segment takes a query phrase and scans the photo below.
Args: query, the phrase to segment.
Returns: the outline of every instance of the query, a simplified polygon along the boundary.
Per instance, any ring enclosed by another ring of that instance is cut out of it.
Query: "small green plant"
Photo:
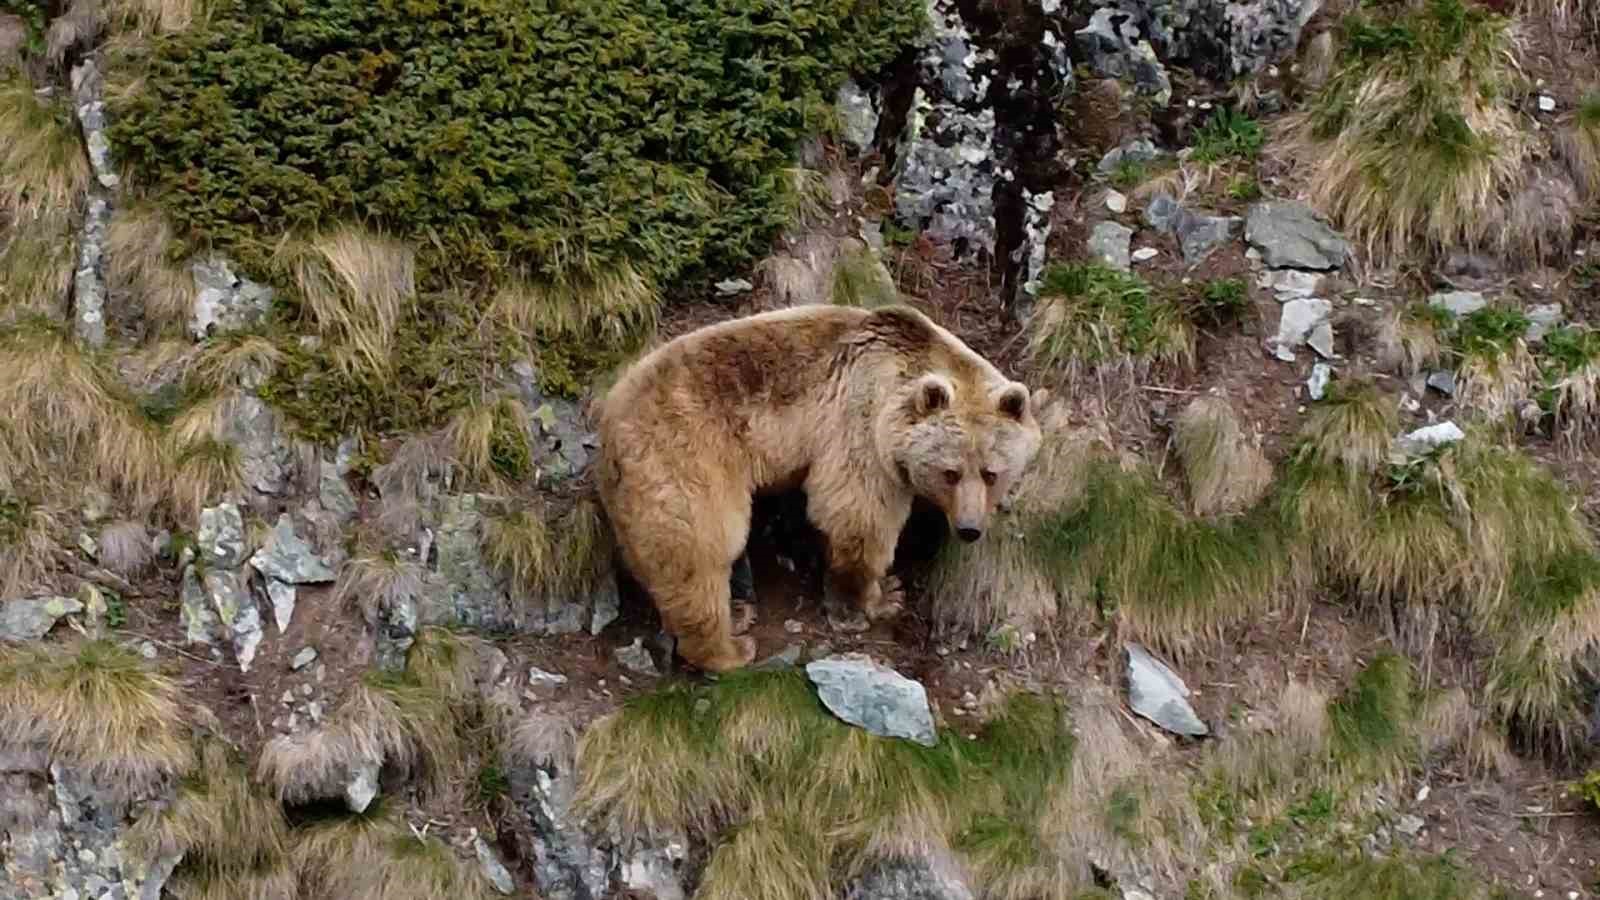
[[[1248,288],[1244,279],[1236,277],[1226,277],[1209,280],[1189,291],[1185,295],[1191,318],[1215,328],[1237,321],[1249,308]]]
[[[1229,198],[1242,202],[1254,201],[1261,198],[1263,194],[1259,181],[1253,177],[1246,175],[1239,175],[1229,181],[1226,191]]]
[[[1576,791],[1579,798],[1600,812],[1600,768],[1588,772],[1585,776],[1576,786]]]
[[[1232,160],[1251,161],[1259,155],[1265,143],[1265,131],[1259,123],[1242,112],[1231,108],[1218,108],[1196,134],[1192,159],[1201,163],[1216,163]]]
[[[489,764],[479,769],[476,779],[476,797],[480,803],[489,804],[507,795],[511,788],[509,778],[497,765]]]
[[[1118,161],[1110,176],[1110,183],[1117,188],[1124,190],[1130,190],[1139,186],[1150,176],[1150,169],[1148,164],[1142,160],[1123,158]]]
[[[1454,346],[1460,356],[1498,356],[1508,351],[1516,340],[1520,340],[1528,329],[1530,321],[1526,315],[1517,309],[1501,305],[1489,305],[1471,313],[1458,321],[1454,337]]]

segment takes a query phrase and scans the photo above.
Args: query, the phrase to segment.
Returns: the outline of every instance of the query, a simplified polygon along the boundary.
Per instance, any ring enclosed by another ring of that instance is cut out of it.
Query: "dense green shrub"
[[[269,244],[283,232],[315,229],[349,217],[376,222],[419,243],[424,283],[441,288],[446,276],[480,277],[515,270],[553,280],[629,261],[661,284],[732,265],[760,250],[782,220],[783,173],[799,140],[824,122],[836,87],[848,73],[879,69],[920,32],[926,12],[920,0],[226,0],[207,23],[159,40],[147,55],[144,88],[113,107],[113,141],[170,213],[186,249],[221,245],[252,271],[266,271]]]

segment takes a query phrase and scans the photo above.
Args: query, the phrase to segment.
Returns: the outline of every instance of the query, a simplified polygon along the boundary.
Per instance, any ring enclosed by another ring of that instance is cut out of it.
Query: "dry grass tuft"
[[[372,372],[387,371],[397,324],[416,295],[415,251],[405,243],[364,228],[348,225],[304,241],[287,241],[281,249],[281,263],[292,276],[304,309],[319,332],[338,341],[347,352],[336,356],[348,368],[363,367]]]
[[[1581,197],[1590,203],[1600,199],[1600,89],[1584,95],[1570,122],[1556,134],[1554,147],[1556,156],[1565,166]],[[1599,15],[1600,4],[1593,4]]]
[[[1544,387],[1548,398],[1545,405],[1553,420],[1554,429],[1567,449],[1577,451],[1592,446],[1600,435],[1600,333],[1588,327],[1561,327],[1545,335],[1542,355]]]
[[[338,897],[347,900],[435,900],[446,897],[462,900],[488,900],[495,895],[475,863],[461,860],[445,842],[412,830],[399,812],[381,806],[360,816],[318,822],[298,832],[292,853],[295,870],[299,872],[306,897]]]
[[[17,221],[74,208],[90,183],[92,171],[69,106],[41,96],[25,77],[16,74],[0,84],[0,212],[6,220]]]
[[[1507,258],[1523,264],[1554,264],[1566,260],[1571,254],[1577,224],[1583,212],[1578,189],[1574,180],[1563,170],[1548,165],[1536,167],[1526,174],[1525,181],[1506,206],[1506,218],[1499,223],[1494,243]]]
[[[506,481],[518,481],[532,474],[534,453],[528,437],[532,424],[526,407],[514,397],[498,396],[471,403],[458,412],[446,427],[444,439],[452,449],[452,457],[469,478],[480,484],[496,485]]]
[[[1238,417],[1226,399],[1208,396],[1196,399],[1180,413],[1175,423],[1173,439],[1188,482],[1192,510],[1197,515],[1206,516],[1238,514],[1255,505],[1265,493],[1272,479],[1272,467],[1260,450],[1258,440],[1246,435]]]
[[[72,641],[62,644],[0,645],[0,733],[13,745],[43,744],[53,757],[78,769],[109,789],[125,790],[129,796],[153,788],[161,782],[186,773],[194,762],[184,725],[187,709],[175,681],[155,671],[139,655],[107,641]]]
[[[203,438],[184,447],[175,460],[170,500],[175,514],[184,522],[198,522],[201,510],[216,503],[222,498],[241,495],[244,488],[244,475],[239,451],[236,446],[209,438]]]
[[[183,858],[168,889],[176,896],[185,898],[210,883],[249,882],[281,865],[290,835],[281,805],[251,782],[248,770],[232,749],[214,738],[203,741],[196,771],[184,779],[170,805],[141,819],[130,832],[129,842],[148,858],[179,855]]]
[[[1530,397],[1539,379],[1538,365],[1528,347],[1524,336],[1529,324],[1528,318],[1517,308],[1499,305],[1490,305],[1461,318],[1452,335],[1453,351],[1459,362],[1456,397],[1460,405],[1493,421],[1506,421],[1515,413],[1524,400]]]
[[[1108,377],[1130,385],[1157,366],[1187,367],[1194,363],[1194,330],[1177,305],[1157,295],[1137,276],[1094,263],[1048,266],[1042,275],[1038,302],[1026,326],[1030,361],[1048,376],[1066,384],[1087,377],[1099,380],[1103,392]]]
[[[1447,348],[1445,333],[1449,326],[1449,313],[1424,303],[1404,306],[1386,318],[1379,327],[1377,339],[1377,358],[1382,370],[1408,378],[1444,362]]]
[[[1422,245],[1436,252],[1494,244],[1499,224],[1507,220],[1505,200],[1521,187],[1533,144],[1514,106],[1512,86],[1519,77],[1513,57],[1513,25],[1485,7],[1456,0],[1425,0],[1373,18],[1363,11],[1346,16],[1341,25],[1339,58],[1334,71],[1307,108],[1288,119],[1288,151],[1310,169],[1311,201],[1337,221],[1377,265],[1385,264]]]
[[[1303,429],[1304,440],[1296,452],[1298,460],[1336,469],[1352,479],[1371,475],[1386,463],[1393,438],[1399,426],[1397,400],[1381,393],[1372,382],[1359,380],[1341,383],[1331,388],[1324,402],[1315,408]]]
[[[271,376],[284,357],[282,350],[267,337],[241,332],[233,332],[207,340],[195,366],[194,377],[200,387],[213,391],[227,391],[239,387],[256,387]]]
[[[154,425],[126,398],[102,364],[55,325],[33,319],[0,332],[0,408],[7,411],[0,423],[0,454],[6,458],[13,479],[26,472],[33,477],[59,476],[66,472],[112,487],[138,508],[148,510],[165,497],[169,476],[163,442]]]
[[[559,515],[542,505],[517,507],[485,518],[483,537],[484,558],[492,568],[509,578],[517,596],[535,604],[594,592],[609,575],[613,550],[598,502],[584,498]]]
[[[119,208],[114,213],[106,233],[107,280],[112,290],[130,293],[146,321],[158,326],[183,324],[192,311],[196,291],[193,276],[186,268],[170,260],[168,254],[173,238],[171,224],[152,203]]]
[[[101,564],[115,573],[128,577],[142,573],[151,563],[155,555],[150,532],[142,523],[128,520],[110,522],[101,529],[98,538],[98,559]]]
[[[647,277],[630,265],[622,264],[612,270],[581,276],[575,275],[554,284],[521,279],[501,286],[490,305],[491,316],[509,329],[527,339],[574,339],[597,340],[609,347],[627,347],[642,340],[654,331],[658,319],[660,298]]]
[[[61,519],[52,508],[0,492],[0,602],[18,597],[35,586],[50,571],[61,541],[65,538],[65,529]]]
[[[335,588],[335,602],[342,607],[359,610],[368,623],[376,623],[382,613],[394,611],[413,604],[422,592],[425,574],[420,561],[388,553],[379,555],[360,555],[352,557],[342,566]]]
[[[53,209],[39,214],[29,214],[12,222],[9,229],[1,233],[4,242],[0,244],[0,324],[8,323],[20,317],[39,315],[58,321],[64,320],[75,267],[74,248],[71,219],[65,212]]]

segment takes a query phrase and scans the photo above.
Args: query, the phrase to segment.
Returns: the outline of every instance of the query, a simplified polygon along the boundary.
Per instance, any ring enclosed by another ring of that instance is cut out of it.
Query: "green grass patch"
[[[580,810],[629,832],[685,827],[715,844],[702,890],[715,897],[790,897],[797,883],[820,887],[882,855],[942,844],[955,845],[975,867],[995,878],[1017,878],[1044,864],[1049,852],[1036,829],[1051,787],[1066,777],[1074,744],[1061,706],[1052,699],[1015,695],[973,741],[946,730],[932,747],[874,736],[838,721],[821,706],[803,672],[740,672],[707,684],[674,683],[626,702],[622,710],[585,733],[580,745]],[[757,854],[753,847],[791,843],[804,852]]]

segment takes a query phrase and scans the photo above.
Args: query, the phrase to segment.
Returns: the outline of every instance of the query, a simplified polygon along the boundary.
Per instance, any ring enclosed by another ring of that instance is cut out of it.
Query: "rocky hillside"
[[[0,0],[0,897],[161,900],[740,898],[1582,898],[1600,887],[1600,243],[1600,7],[1592,0],[1110,0],[679,0],[643,3],[494,0]],[[762,499],[748,549],[760,664],[721,679],[682,670],[648,600],[617,569],[588,475],[596,445],[587,411],[620,365],[668,337],[737,315],[801,304],[899,302],[923,309],[1019,379],[1055,390],[1041,455],[981,542],[946,542],[940,515],[918,510],[896,554],[909,614],[861,634],[834,632],[821,612],[818,546],[799,495]]]

